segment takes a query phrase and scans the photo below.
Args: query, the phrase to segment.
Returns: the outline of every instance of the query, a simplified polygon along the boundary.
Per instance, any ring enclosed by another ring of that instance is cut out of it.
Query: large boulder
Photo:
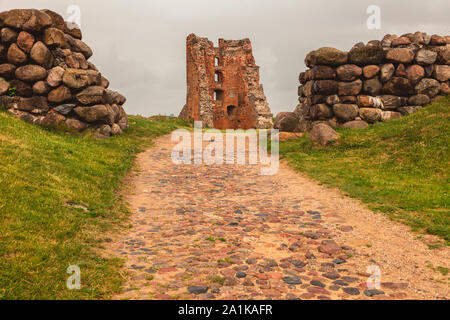
[[[430,40],[430,44],[436,46],[443,46],[447,44],[445,37],[443,37],[435,34],[433,35],[432,35]]]
[[[54,28],[58,29],[64,32],[65,30],[66,24],[62,16],[55,12],[47,9],[41,10],[41,11],[48,15],[51,19],[51,27]]]
[[[19,33],[17,40],[17,44],[21,50],[27,53],[29,53],[35,41],[35,37],[31,34],[25,31],[23,31]]]
[[[398,46],[411,44],[411,40],[407,37],[403,36],[396,38],[392,40],[391,45],[393,47],[398,47]]]
[[[357,100],[359,108],[366,107],[373,107],[378,108],[382,106],[382,102],[380,98],[379,97],[375,97],[364,95],[359,95]]]
[[[423,106],[429,104],[431,100],[427,95],[423,94],[416,94],[418,95],[411,96],[408,100],[408,104],[412,106]]]
[[[342,125],[343,128],[354,129],[363,129],[369,126],[368,123],[362,120],[355,120],[347,122]]]
[[[314,81],[310,80],[312,81],[307,81],[301,88],[302,95],[307,97],[313,95],[313,91],[314,83],[316,81]]]
[[[14,42],[9,48],[7,52],[7,61],[13,64],[18,65],[24,64],[27,60],[27,56]]]
[[[299,119],[298,118],[294,112],[282,112],[277,115],[274,124],[274,128],[284,132],[293,132],[297,127]]]
[[[32,96],[34,97],[24,98],[19,98],[18,102],[15,108],[19,110],[24,111],[34,112],[35,110],[48,111],[50,107],[46,98],[41,96]]]
[[[47,69],[50,69],[53,63],[53,55],[44,43],[40,41],[37,41],[33,46],[31,50],[30,55],[31,59],[35,61],[38,64],[42,66]]]
[[[53,108],[53,110],[63,115],[69,115],[71,112],[76,106],[76,104],[72,104],[68,103],[70,104],[65,104],[59,105]]]
[[[387,121],[397,119],[402,117],[402,114],[398,112],[392,111],[382,111],[381,121]]]
[[[12,43],[16,41],[18,37],[18,33],[14,30],[10,28],[6,27],[4,28],[2,28],[0,32],[0,36],[1,42],[8,44],[8,43]]]
[[[339,139],[339,134],[332,128],[328,125],[324,123],[319,123],[314,125],[311,131],[309,132],[308,137],[311,140],[323,146],[325,146]]]
[[[403,115],[408,115],[416,112],[422,108],[422,106],[403,106],[405,107],[401,107],[397,110]]]
[[[88,69],[88,65],[86,60],[83,54],[76,52],[75,52],[68,55],[67,56],[65,60],[66,65],[70,68],[81,69],[86,70]]]
[[[376,64],[381,64],[383,60],[384,56],[384,52],[382,46],[363,46],[361,47],[354,47],[349,53],[348,57],[349,63],[358,65],[362,66]]]
[[[362,87],[362,81],[359,79],[356,80],[351,82],[339,82],[338,85],[338,94],[341,96],[354,96],[358,95],[361,91]]]
[[[54,28],[47,28],[44,33],[43,42],[49,47],[54,48],[58,47],[63,48],[68,48],[68,45],[64,34],[61,30]]]
[[[87,44],[82,41],[78,39],[75,39],[73,40],[72,49],[75,52],[83,53],[82,54],[86,57],[84,58],[89,59],[93,54],[92,50]]]
[[[381,66],[380,73],[380,78],[383,83],[384,83],[390,80],[394,74],[395,70],[395,66],[393,64],[389,63]]]
[[[87,125],[81,121],[72,118],[68,118],[65,122],[66,125],[69,130],[73,130],[76,131],[81,132],[87,128]]]
[[[359,110],[359,114],[362,120],[363,120],[369,123],[373,123],[378,121],[381,120],[382,112],[380,109],[376,108],[360,108]]]
[[[326,95],[312,95],[307,97],[306,98],[305,103],[310,104],[308,105],[313,105],[325,102],[328,96]]]
[[[85,105],[92,105],[104,103],[104,100],[105,90],[103,87],[99,86],[90,86],[85,89],[76,95],[76,99],[80,104]]]
[[[425,77],[425,72],[424,68],[419,65],[411,65],[406,68],[406,76],[408,80],[409,80],[411,84],[415,84],[419,81],[424,77]]]
[[[77,39],[81,40],[82,38],[82,33],[78,26],[75,23],[71,22],[65,22],[65,27],[64,32]]]
[[[321,103],[323,104],[319,104],[313,105],[310,109],[310,113],[311,119],[316,120],[325,120],[331,118],[333,115],[332,109],[326,104]]]
[[[378,78],[371,78],[373,79],[366,80],[364,81],[363,86],[363,91],[367,94],[372,96],[376,96],[380,93],[382,88],[382,84]]]
[[[444,83],[441,83],[441,94],[445,95],[449,95],[450,93],[450,83],[446,82],[442,82]]]
[[[60,104],[67,101],[71,100],[73,96],[69,88],[63,85],[62,85],[57,88],[52,90],[48,95],[48,101],[55,104]]]
[[[360,77],[362,73],[362,69],[356,65],[352,64],[348,64],[340,66],[336,69],[336,73],[339,80],[344,81],[353,81]]]
[[[395,72],[395,76],[398,77],[406,77],[406,68],[404,64],[399,64],[397,67],[397,68]]]
[[[358,116],[359,110],[357,105],[355,104],[335,104],[333,107],[334,114],[341,120],[344,122],[347,122],[353,120]]]
[[[33,82],[45,79],[47,76],[47,70],[44,68],[40,66],[36,65],[26,65],[16,69],[15,74],[16,78],[23,81],[29,82]]]
[[[336,75],[336,71],[332,67],[326,66],[316,65],[318,66],[314,66],[311,70],[311,79],[316,80],[324,80],[331,79],[331,80],[335,79]]]
[[[363,68],[363,73],[365,78],[370,79],[376,76],[380,71],[380,67],[376,65],[368,65]]]
[[[312,92],[317,95],[332,95],[337,93],[338,85],[337,81],[331,80],[318,80],[313,82]]]
[[[40,95],[44,96],[45,95],[49,92],[50,88],[49,87],[45,81],[39,81],[33,84],[35,85],[32,86],[33,94],[36,95]]]
[[[400,77],[394,77],[386,83],[383,87],[383,91],[384,93],[389,95],[406,96],[414,94],[414,89],[408,79]]]
[[[48,27],[52,24],[51,18],[46,14],[38,10],[32,9],[15,9],[3,13],[2,18],[4,25],[10,27],[17,29],[22,29],[33,33],[35,32],[39,32]]]
[[[436,62],[439,64],[444,64],[449,65],[450,63],[450,46],[446,45],[448,46],[438,47],[433,48],[437,53],[437,57]]]
[[[92,70],[68,69],[64,73],[62,81],[70,88],[75,89],[81,89],[88,86],[95,85],[101,85],[101,75],[98,71]]]
[[[294,110],[294,114],[296,115],[298,119],[298,123],[297,127],[298,131],[302,132],[306,132],[310,130],[311,128],[312,122],[310,118],[310,110],[311,106],[308,104],[300,102],[296,107]]]
[[[335,104],[340,103],[340,98],[336,93],[335,95],[331,95],[326,98],[325,102],[329,105],[331,106]]]
[[[381,95],[380,98],[382,102],[382,107],[385,109],[395,109],[398,107],[407,105],[408,101],[408,99],[404,97],[401,97],[393,95]]]
[[[8,90],[10,86],[9,82],[5,80],[6,79],[0,77],[0,95],[4,95],[3,94],[7,93]]]
[[[15,74],[16,66],[12,64],[6,63],[2,64],[0,64],[0,77],[2,77],[6,79],[11,79]]]
[[[414,60],[415,56],[415,52],[410,49],[406,48],[395,48],[387,51],[386,55],[386,59],[395,63],[401,63],[405,64],[410,63]]]
[[[57,13],[53,11],[46,9],[45,9],[41,11],[48,15],[51,19],[51,27],[54,28],[58,29],[69,35],[78,39],[82,39],[82,35],[81,31],[75,23],[69,22],[64,21],[63,17],[61,16]]]
[[[65,122],[66,118],[62,115],[54,112],[48,112],[43,118],[39,120],[39,124],[42,126],[53,127],[61,125]]]
[[[109,80],[102,76],[101,77],[101,82],[100,86],[101,86],[106,89],[108,88],[110,84]]]
[[[96,106],[86,107],[77,107],[73,110],[79,117],[85,121],[90,123],[97,122],[104,119],[109,115],[108,110],[106,106],[104,105],[94,105]]]
[[[65,70],[61,67],[57,66],[49,70],[48,75],[46,80],[48,85],[51,87],[57,87],[61,85],[62,83],[63,76],[65,72]]]
[[[432,98],[439,94],[441,88],[440,84],[437,80],[428,78],[423,78],[415,87],[416,93],[420,94],[424,94],[431,98]]]
[[[450,66],[448,65],[435,65],[434,70],[434,77],[438,80],[442,82],[444,82],[450,80]]]
[[[323,65],[330,66],[337,66],[342,65],[347,63],[348,58],[348,54],[335,48],[327,47],[323,47],[319,49],[314,51],[313,51],[307,56],[307,60],[306,62],[307,66]]]
[[[437,58],[437,53],[433,51],[424,49],[422,49],[417,52],[416,59],[417,63],[423,65],[429,65],[434,64]]]
[[[299,75],[299,81],[301,85],[307,84],[305,83],[309,80],[306,79],[306,72],[301,72]]]
[[[107,89],[105,89],[105,97],[104,97],[107,104],[114,105],[112,104],[123,105],[126,101],[126,97],[117,92]]]

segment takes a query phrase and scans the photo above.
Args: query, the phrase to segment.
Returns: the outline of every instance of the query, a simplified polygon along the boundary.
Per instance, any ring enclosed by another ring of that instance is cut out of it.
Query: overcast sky
[[[164,114],[179,114],[186,100],[185,39],[191,32],[217,43],[218,38],[231,39],[251,38],[256,63],[261,67],[261,81],[273,113],[293,110],[297,103],[298,74],[305,70],[304,57],[309,51],[325,46],[332,46],[347,51],[357,42],[383,38],[383,34],[394,33],[399,35],[409,32],[422,31],[444,35],[450,35],[450,0],[389,0],[327,0],[150,0],[0,0],[1,11],[19,7],[23,8],[52,9],[68,19],[67,7],[77,4],[81,10],[81,24],[85,42],[94,50],[91,60],[111,82],[111,88],[119,91],[127,97],[125,108],[128,113],[145,115]],[[369,5],[378,5],[381,10],[381,30],[369,30],[365,24],[369,16],[366,12]]]

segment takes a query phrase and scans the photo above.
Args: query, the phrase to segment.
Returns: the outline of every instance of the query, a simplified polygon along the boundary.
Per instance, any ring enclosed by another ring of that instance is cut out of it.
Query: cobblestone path
[[[174,165],[170,157],[173,145],[169,135],[156,140],[156,146],[139,155],[138,160],[139,170],[132,179],[134,192],[126,197],[132,210],[131,226],[112,244],[110,250],[126,260],[124,291],[114,299],[426,299],[443,299],[449,296],[449,279],[431,267],[449,266],[448,248],[430,250],[426,244],[433,237],[425,236],[420,239],[406,227],[388,220],[385,216],[371,212],[357,201],[342,196],[338,191],[327,188],[293,171],[283,162],[276,176],[261,176],[256,165]],[[379,267],[381,272],[381,286],[377,289],[367,289],[367,280]]]

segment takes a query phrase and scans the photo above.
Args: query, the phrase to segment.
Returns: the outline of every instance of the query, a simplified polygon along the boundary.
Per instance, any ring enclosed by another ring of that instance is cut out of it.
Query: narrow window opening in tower
[[[222,79],[223,77],[221,73],[222,72],[216,71],[215,76],[215,82],[218,83],[222,83],[223,81]]]
[[[215,59],[215,66],[218,67],[219,65],[219,59],[217,56]]]
[[[221,90],[215,90],[214,93],[214,100],[217,101],[221,101],[223,98],[223,91]]]
[[[236,114],[237,108],[234,106],[229,106],[228,105],[227,110],[228,117],[232,117]]]

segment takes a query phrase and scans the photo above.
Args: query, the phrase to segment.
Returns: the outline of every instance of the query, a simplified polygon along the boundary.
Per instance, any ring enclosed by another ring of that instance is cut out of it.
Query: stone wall
[[[92,56],[93,52],[82,40],[82,33],[75,25],[65,22],[61,16],[49,10],[24,9],[7,11],[0,13],[0,104],[12,114],[31,123],[47,126],[61,125],[80,132],[90,128],[105,136],[120,134],[128,125],[127,116],[122,106],[125,102],[125,97],[114,91],[108,89],[109,82],[88,59]]]
[[[419,32],[401,36],[387,35],[380,41],[371,41],[367,44],[358,43],[347,53],[334,48],[326,47],[310,52],[304,61],[309,70],[300,74],[299,80],[301,84],[298,91],[299,103],[294,112],[277,115],[275,126],[281,129],[288,129],[294,131],[310,131],[317,122],[325,123],[333,127],[363,128],[372,123],[401,117],[416,111],[438,96],[450,93],[450,36],[429,35]]]
[[[186,46],[187,64],[187,101],[180,115],[181,119],[202,121],[204,126],[220,129],[232,129],[269,128],[273,125],[271,112],[262,87],[259,82],[259,67],[255,65],[255,61],[252,52],[252,47],[249,39],[237,40],[227,40],[219,39],[219,46],[215,48],[213,43],[206,38],[201,38],[191,33],[187,38]]]

